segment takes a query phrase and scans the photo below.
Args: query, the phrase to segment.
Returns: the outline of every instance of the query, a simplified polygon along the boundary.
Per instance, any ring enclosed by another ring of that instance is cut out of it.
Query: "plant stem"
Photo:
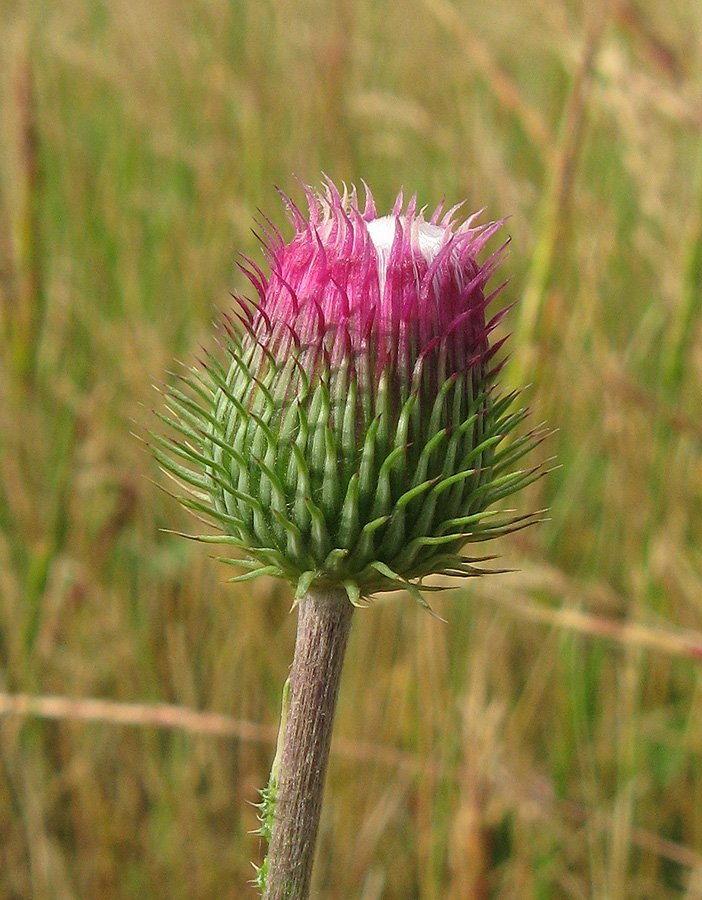
[[[268,857],[266,881],[263,900],[308,900],[315,846],[321,810],[322,798],[340,679],[353,611],[344,589],[321,593],[308,593],[300,603],[296,643],[290,678],[290,693],[283,747],[277,777],[275,815]]]

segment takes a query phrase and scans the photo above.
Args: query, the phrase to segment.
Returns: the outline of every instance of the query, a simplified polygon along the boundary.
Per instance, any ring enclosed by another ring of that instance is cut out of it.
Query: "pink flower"
[[[456,227],[457,205],[443,215],[439,205],[427,221],[413,197],[403,212],[403,192],[398,194],[391,214],[379,218],[371,192],[365,185],[366,197],[363,213],[359,208],[355,189],[342,195],[328,179],[325,194],[318,195],[305,186],[310,215],[306,218],[288,197],[284,197],[296,233],[288,245],[274,226],[266,231],[271,275],[267,278],[252,264],[245,270],[259,293],[255,331],[273,352],[285,355],[296,345],[305,348],[327,348],[334,369],[345,356],[369,356],[377,375],[388,365],[404,379],[409,379],[419,359],[423,361],[443,340],[445,347],[445,377],[462,371],[488,353],[488,335],[501,315],[486,324],[485,310],[502,287],[485,296],[485,285],[501,261],[506,242],[480,265],[475,258],[505,220],[474,227],[476,213]]]

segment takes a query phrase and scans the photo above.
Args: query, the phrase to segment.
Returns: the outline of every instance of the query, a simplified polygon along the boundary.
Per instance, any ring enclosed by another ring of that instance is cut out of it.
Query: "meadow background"
[[[230,572],[202,548],[162,531],[192,528],[139,439],[162,400],[153,386],[211,342],[213,320],[245,282],[234,267],[236,250],[261,258],[251,223],[260,208],[288,233],[274,183],[301,199],[293,178],[370,183],[382,210],[402,185],[427,205],[464,200],[489,218],[511,215],[504,303],[522,299],[508,318],[512,352],[506,379],[526,382],[534,419],[558,429],[538,451],[561,466],[519,498],[519,510],[550,507],[549,520],[494,547],[517,572],[472,581],[432,600],[448,625],[427,616],[407,595],[388,596],[356,615],[342,687],[315,877],[315,896],[332,900],[611,900],[702,897],[702,6],[689,0],[524,0],[335,0],[145,0],[65,0],[0,2],[0,900],[254,899],[250,860],[261,861],[253,802],[267,778],[277,724],[279,692],[291,659],[295,625],[289,589],[270,581],[227,587]]]

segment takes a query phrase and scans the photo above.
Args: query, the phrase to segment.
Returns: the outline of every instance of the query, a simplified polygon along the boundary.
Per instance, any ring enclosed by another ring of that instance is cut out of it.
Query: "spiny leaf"
[[[282,575],[280,568],[274,565],[264,566],[263,565],[258,568],[227,579],[227,583],[242,583],[264,575],[268,575],[276,577],[280,577]]]

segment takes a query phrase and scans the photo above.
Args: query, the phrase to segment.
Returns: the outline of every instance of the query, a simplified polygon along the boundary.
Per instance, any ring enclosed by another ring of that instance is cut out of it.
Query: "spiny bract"
[[[198,539],[226,542],[242,550],[245,558],[230,561],[249,570],[234,581],[270,573],[293,583],[298,600],[308,591],[343,586],[354,605],[378,591],[407,588],[423,603],[418,585],[429,574],[469,576],[484,571],[459,552],[466,543],[491,538],[523,525],[529,518],[502,517],[491,505],[537,478],[539,469],[513,470],[513,466],[539,439],[535,432],[506,441],[527,413],[511,410],[515,394],[500,395],[495,387],[499,370],[490,336],[503,313],[487,318],[486,309],[501,287],[486,296],[485,286],[502,259],[506,243],[481,264],[475,259],[503,222],[474,225],[475,215],[456,225],[457,206],[442,215],[441,205],[427,221],[412,197],[405,210],[401,191],[390,215],[379,218],[369,189],[361,212],[355,189],[340,191],[328,180],[322,194],[305,187],[309,208],[307,217],[283,194],[295,234],[287,244],[269,220],[262,226],[270,276],[248,259],[242,267],[259,296],[254,302],[238,297],[237,321],[226,316],[221,330],[224,360],[214,353],[170,393],[170,414],[161,416],[176,435],[169,440],[155,436],[155,453],[164,467],[190,490],[181,503],[216,520],[225,535]]]

